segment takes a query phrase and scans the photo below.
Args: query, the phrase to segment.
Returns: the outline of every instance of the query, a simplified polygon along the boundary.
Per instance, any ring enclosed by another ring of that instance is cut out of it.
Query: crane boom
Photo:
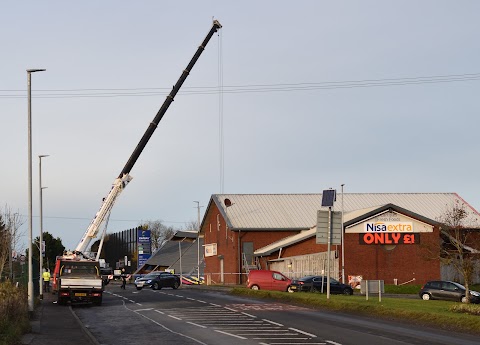
[[[155,117],[148,127],[123,169],[115,180],[111,189],[107,196],[103,200],[100,210],[96,214],[76,248],[77,252],[84,253],[89,246],[92,239],[96,237],[102,224],[108,217],[116,200],[126,186],[132,179],[129,174],[134,165],[172,102],[200,56],[214,33],[218,31],[223,26],[216,20],[214,19],[212,27],[178,80],[160,108]]]
[[[198,48],[195,54],[175,85],[166,99],[153,120],[149,125],[146,131],[135,149],[121,172],[118,177],[121,178],[124,174],[128,174],[131,170],[153,133],[172,102],[173,102],[174,98],[188,76],[193,67],[204,50],[209,41],[215,32],[223,26],[216,20],[213,20],[213,25],[211,29],[200,46]]]

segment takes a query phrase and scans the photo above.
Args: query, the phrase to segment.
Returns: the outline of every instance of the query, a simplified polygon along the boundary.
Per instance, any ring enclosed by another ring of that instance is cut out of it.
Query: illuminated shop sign
[[[365,229],[364,227],[365,232],[413,232],[413,222],[396,222],[378,221],[375,222],[370,222],[364,223]]]
[[[364,245],[368,245],[377,244],[375,245],[383,244],[387,245],[406,244],[420,244],[420,233],[398,233],[380,232],[368,233],[359,234],[359,243]]]

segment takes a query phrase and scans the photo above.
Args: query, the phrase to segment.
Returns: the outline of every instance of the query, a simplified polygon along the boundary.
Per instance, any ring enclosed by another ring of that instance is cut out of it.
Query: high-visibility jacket
[[[44,271],[46,272],[43,272],[43,280],[46,281],[50,281],[50,273],[48,271]]]

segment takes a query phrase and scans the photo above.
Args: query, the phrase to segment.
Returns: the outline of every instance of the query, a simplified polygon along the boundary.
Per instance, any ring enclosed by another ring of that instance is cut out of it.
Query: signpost
[[[144,265],[146,261],[150,258],[151,254],[151,231],[149,230],[145,230],[139,229],[137,232],[137,241],[138,249],[137,247],[138,252],[137,263],[137,269]]]
[[[330,299],[330,257],[332,238],[334,238],[333,244],[341,244],[342,220],[341,212],[332,212],[332,208],[336,199],[336,190],[331,189],[327,190],[324,190],[322,194],[322,207],[328,207],[328,211],[317,211],[317,223],[316,244],[327,244],[327,299]]]

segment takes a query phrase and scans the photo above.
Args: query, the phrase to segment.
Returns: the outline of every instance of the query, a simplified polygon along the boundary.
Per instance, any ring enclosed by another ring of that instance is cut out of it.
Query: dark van
[[[251,270],[248,276],[247,284],[247,288],[255,290],[269,290],[284,291],[293,292],[290,287],[292,281],[287,277],[281,273],[277,271],[263,270]]]

